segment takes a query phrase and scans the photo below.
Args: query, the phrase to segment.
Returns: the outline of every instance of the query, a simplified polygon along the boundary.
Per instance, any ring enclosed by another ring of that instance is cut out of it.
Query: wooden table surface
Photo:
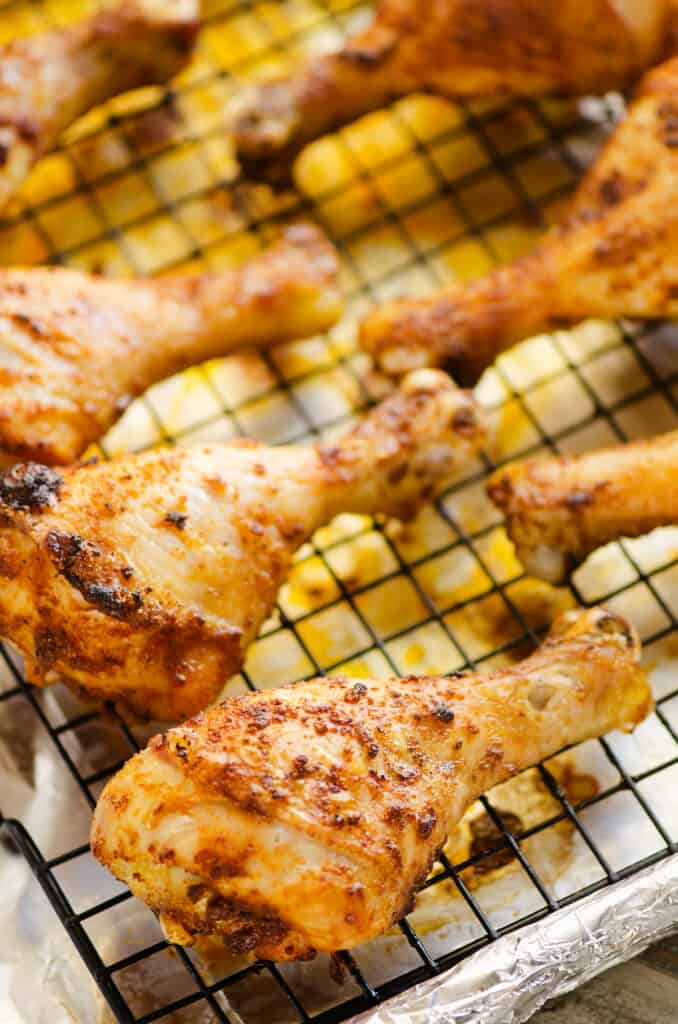
[[[678,1024],[678,935],[652,948],[635,960],[607,972],[571,994],[551,1002],[533,1018],[531,1024]]]

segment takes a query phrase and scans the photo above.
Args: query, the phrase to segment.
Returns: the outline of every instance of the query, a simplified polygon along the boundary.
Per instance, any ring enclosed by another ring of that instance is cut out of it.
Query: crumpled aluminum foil
[[[419,985],[375,1009],[353,1019],[356,1024],[523,1024],[549,999],[564,994],[607,969],[633,957],[678,928],[678,855],[674,855],[634,876],[557,913],[544,921],[502,938],[444,974]]]

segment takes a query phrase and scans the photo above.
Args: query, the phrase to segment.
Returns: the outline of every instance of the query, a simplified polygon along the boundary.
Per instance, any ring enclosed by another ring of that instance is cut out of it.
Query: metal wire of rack
[[[353,1],[260,3],[208,1],[199,58],[173,89],[146,94],[134,105],[115,103],[68,135],[0,228],[3,262],[52,262],[122,273],[147,273],[231,261],[253,244],[264,244],[276,223],[309,214],[328,227],[342,258],[351,316],[401,287],[429,288],[460,272],[477,271],[513,254],[556,210],[582,171],[580,152],[598,143],[602,125],[581,120],[568,106],[546,103],[432,104],[428,122],[409,100],[323,141],[324,164],[339,168],[315,188],[318,159],[299,171],[304,192],[275,196],[233,181],[233,163],[223,145],[222,103],[243,76],[344,31],[361,9]],[[301,600],[286,587],[235,688],[272,685],[265,664],[285,645],[286,682],[333,670],[395,673],[489,667],[537,643],[549,616],[523,597],[521,569],[495,557],[502,526],[478,495],[489,470],[519,454],[576,449],[600,439],[627,440],[654,416],[663,427],[678,421],[678,347],[657,337],[657,327],[618,326],[590,347],[562,334],[538,341],[536,367],[501,359],[483,388],[492,415],[514,424],[507,441],[450,488],[409,537],[386,523],[353,519],[319,535],[301,551],[294,573],[313,567],[315,583]],[[538,766],[540,784],[553,800],[551,811],[526,827],[507,816],[492,795],[480,801],[493,830],[488,845],[457,860],[443,852],[426,889],[451,885],[475,922],[474,938],[435,951],[410,917],[399,924],[410,965],[394,976],[373,980],[357,952],[337,958],[346,979],[326,1006],[309,1006],[297,977],[271,962],[240,966],[215,979],[186,951],[176,947],[174,964],[185,974],[186,992],[139,1011],[125,992],[124,975],[168,949],[163,938],[110,962],[87,928],[93,920],[132,901],[125,891],[77,910],[60,878],[60,869],[90,856],[86,843],[46,856],[18,817],[0,819],[5,846],[23,856],[120,1024],[149,1024],[200,1006],[210,1020],[229,1021],[239,985],[252,980],[277,988],[289,1020],[335,1023],[450,967],[499,936],[554,912],[678,850],[678,836],[663,815],[652,784],[678,767],[678,683],[659,692],[655,723],[663,738],[658,755],[635,766],[609,737],[598,748],[616,778],[600,791],[573,797],[551,764]],[[296,441],[334,432],[374,399],[362,373],[364,362],[340,331],[323,338],[232,361],[191,371],[191,400],[179,380],[150,391],[100,445],[105,456],[123,449],[253,432],[270,441]],[[140,735],[113,710],[74,705],[56,722],[10,652],[1,651],[8,681],[0,686],[0,707],[23,701],[52,742],[55,753],[91,810],[104,780],[139,747]],[[615,545],[615,572],[604,586],[593,572],[571,583],[564,599],[585,605],[602,599],[622,609],[642,605],[641,630],[647,651],[660,652],[675,639],[678,608],[678,554],[668,543],[657,557],[635,542]],[[573,830],[597,867],[588,882],[557,896],[525,851],[530,842],[563,825]],[[469,879],[498,856],[517,865],[535,893],[532,910],[498,921]],[[592,812],[620,796],[632,801],[654,842],[623,863],[616,860]],[[118,735],[114,758],[85,771],[70,743],[102,721]],[[9,0],[0,9],[2,20],[20,10],[32,28],[52,23],[56,7],[48,0]],[[466,563],[472,566],[474,585],[444,593],[434,581]],[[366,543],[377,556],[367,578],[356,577],[353,553]],[[488,638],[468,625],[491,611],[504,630]],[[621,391],[612,395],[603,382],[611,365],[621,366]],[[583,413],[567,418],[561,397],[576,390]],[[318,395],[339,381],[333,400],[321,409]],[[178,393],[179,424],[173,423],[166,406]],[[397,624],[384,624],[383,607],[395,604]],[[555,400],[562,419],[543,416]],[[429,660],[434,630],[439,662]]]

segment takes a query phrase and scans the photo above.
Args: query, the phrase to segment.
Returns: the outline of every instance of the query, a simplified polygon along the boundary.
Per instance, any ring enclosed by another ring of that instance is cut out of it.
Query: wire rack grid
[[[671,427],[678,421],[678,342],[667,326],[592,325],[532,340],[502,358],[477,389],[497,428],[490,450],[410,525],[342,516],[302,549],[273,615],[228,694],[339,670],[357,675],[488,669],[518,658],[537,643],[556,610],[603,600],[635,620],[655,669],[656,713],[632,740],[615,735],[585,746],[575,768],[561,756],[531,773],[532,812],[523,799],[495,791],[474,809],[472,841],[447,844],[417,906],[383,948],[339,954],[319,996],[301,966],[237,963],[215,970],[184,949],[169,950],[161,934],[112,959],[103,936],[135,906],[128,892],[100,884],[84,906],[74,903],[67,880],[92,859],[86,841],[70,846],[70,828],[42,846],[12,807],[0,817],[7,855],[23,855],[119,1023],[203,1019],[337,1022],[448,968],[508,931],[535,921],[676,851],[678,831],[661,798],[678,777],[678,687],[672,666],[678,654],[678,544],[675,530],[612,546],[590,559],[567,588],[556,590],[525,579],[482,488],[489,470],[513,458],[543,450],[570,452]],[[232,265],[266,242],[281,222],[309,215],[325,226],[339,249],[349,308],[345,320],[326,336],[215,361],[157,386],[135,404],[100,445],[104,457],[153,445],[253,434],[272,444],[332,436],[379,396],[354,341],[354,324],[370,304],[406,290],[413,294],[484,270],[523,251],[556,216],[620,107],[616,97],[589,104],[588,119],[573,104],[516,102],[454,105],[432,97],[410,97],[310,146],[299,160],[296,191],[279,194],[239,180],[224,125],[224,106],[242,81],[288,67],[303,54],[331,45],[368,13],[352,0],[282,0],[281,4],[208,0],[197,58],[170,90],[147,90],[86,117],[38,168],[0,227],[3,264],[50,262],[121,275]],[[85,822],[105,781],[144,740],[143,734],[110,710],[81,704],[63,691],[56,701],[29,687],[12,652],[3,650],[0,709],[21,704],[51,739],[56,762],[80,793]],[[0,8],[0,36],[8,38],[78,17],[93,4],[11,0]],[[554,844],[576,842],[584,868],[570,882],[547,869]],[[173,982],[140,992],[128,979],[160,959]],[[445,891],[443,903],[464,925],[441,933],[437,894]],[[627,842],[619,847],[613,821],[622,817]]]

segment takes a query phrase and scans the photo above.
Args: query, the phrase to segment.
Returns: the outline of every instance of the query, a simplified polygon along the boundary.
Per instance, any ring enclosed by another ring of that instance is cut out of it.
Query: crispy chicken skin
[[[91,844],[96,857],[160,915],[169,938],[186,944],[197,934],[220,934],[231,951],[280,960],[311,958],[315,952],[351,948],[383,932],[409,909],[447,835],[470,803],[488,788],[568,745],[619,728],[632,728],[649,712],[653,700],[639,660],[638,638],[624,620],[600,608],[563,615],[540,650],[523,663],[490,676],[430,677],[382,680],[321,679],[228,700],[187,723],[155,738],[108,783],[95,810]]]
[[[297,548],[338,512],[408,515],[475,452],[484,436],[472,396],[459,390],[442,371],[424,370],[405,379],[400,388],[339,443],[269,448],[250,441],[153,451],[113,461],[56,471],[36,464],[18,465],[0,478],[0,631],[25,655],[28,678],[40,686],[62,678],[97,697],[126,703],[139,714],[161,720],[179,720],[205,707],[242,664],[246,649],[270,612]]]
[[[595,549],[620,538],[640,536],[658,527],[678,524],[678,431],[646,441],[638,441],[575,457],[546,458],[517,463],[497,472],[488,483],[489,496],[506,516],[508,533],[515,545],[518,556],[530,574],[555,583],[561,582]]]
[[[241,160],[252,171],[275,178],[306,142],[394,99],[416,91],[429,91],[452,97],[504,94],[539,96],[550,93],[578,94],[626,87],[646,68],[660,59],[668,27],[670,6],[667,0],[509,0],[433,0],[425,5],[415,0],[381,0],[374,21],[365,32],[348,40],[337,53],[313,59],[294,76],[259,85],[239,98],[234,111],[234,137]]]
[[[199,0],[124,0],[116,7],[104,10],[74,26],[15,41],[0,49],[0,209],[4,206],[40,157],[53,149],[61,133],[79,117],[92,108],[118,94],[141,86],[165,82],[181,69],[189,59],[198,27]]]
[[[317,228],[304,224],[290,227],[279,241],[237,270],[151,279],[111,280],[59,268],[0,269],[0,453],[6,465],[26,458],[53,465],[70,463],[105,432],[131,400],[155,382],[190,365],[248,344],[260,346],[313,334],[334,323],[341,311],[335,250]]]
[[[678,190],[678,57],[646,75],[634,103],[578,189],[568,218],[547,233],[542,244],[524,257],[469,283],[455,284],[430,297],[389,303],[368,316],[361,328],[361,342],[386,372],[396,375],[424,365],[443,365],[463,384],[472,384],[502,351],[524,338],[590,317],[670,318],[678,313],[678,211],[675,200]]]

